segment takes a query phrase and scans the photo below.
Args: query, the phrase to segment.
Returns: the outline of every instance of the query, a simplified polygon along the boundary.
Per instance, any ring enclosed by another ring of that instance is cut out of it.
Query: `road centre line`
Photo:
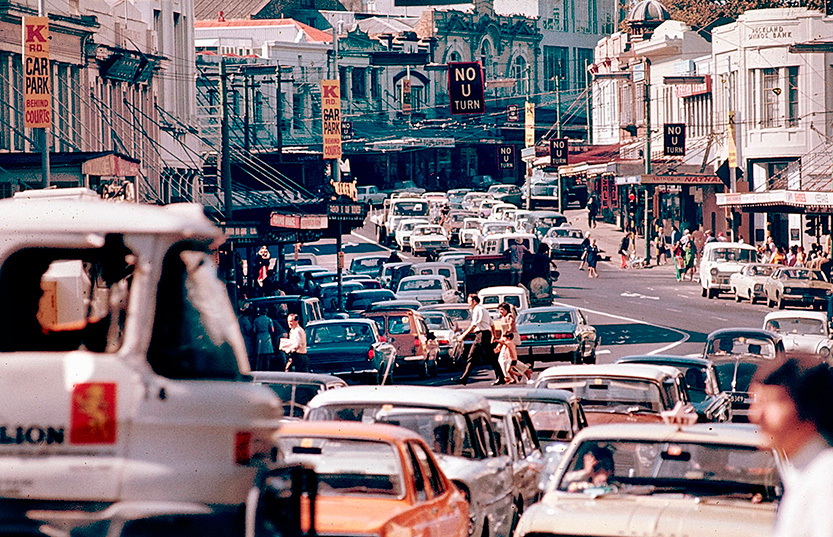
[[[647,353],[649,355],[654,355],[663,353],[686,342],[690,337],[688,333],[677,329],[648,322],[636,319],[581,307],[582,311],[615,319],[643,325],[655,327],[672,331],[678,333],[684,337],[680,340],[658,349],[656,349]],[[570,304],[555,302],[555,305],[575,307]]]

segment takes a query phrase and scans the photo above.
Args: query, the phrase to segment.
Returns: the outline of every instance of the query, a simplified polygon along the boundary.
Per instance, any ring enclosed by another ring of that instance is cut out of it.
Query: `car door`
[[[513,486],[514,482],[513,468],[509,456],[498,453],[491,424],[486,414],[476,413],[471,418],[473,433],[473,439],[478,445],[479,451],[484,455],[485,471],[480,473],[473,485],[477,485],[477,490],[470,491],[473,495],[477,494],[481,498],[480,505],[490,520],[490,532],[497,535],[508,535],[511,528],[511,511]]]
[[[513,434],[517,448],[518,458],[514,461],[515,469],[515,483],[524,500],[525,507],[529,506],[537,499],[539,478],[544,466],[543,455],[540,448],[531,418],[526,410],[520,410],[512,414],[512,420]]]
[[[464,510],[464,504],[453,501],[454,487],[442,474],[432,454],[420,442],[409,442],[409,446],[417,461],[424,479],[428,498],[427,503],[431,520],[431,534],[436,537],[451,537],[464,534],[468,525],[468,517]]]
[[[438,513],[437,498],[427,481],[424,471],[420,464],[411,442],[404,442],[401,447],[404,454],[404,462],[403,473],[405,480],[405,485],[408,490],[406,494],[406,501],[410,503],[410,507],[401,512],[387,523],[392,527],[398,527],[407,528],[408,534],[414,537],[442,537],[436,529],[435,512]]]

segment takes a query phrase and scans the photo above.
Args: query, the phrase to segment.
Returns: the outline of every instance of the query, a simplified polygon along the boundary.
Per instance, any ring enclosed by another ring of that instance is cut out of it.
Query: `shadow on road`
[[[604,346],[641,344],[668,343],[679,341],[684,337],[681,332],[689,335],[688,343],[705,343],[707,334],[691,331],[666,329],[661,327],[632,323],[627,324],[606,324],[596,325],[596,329]]]

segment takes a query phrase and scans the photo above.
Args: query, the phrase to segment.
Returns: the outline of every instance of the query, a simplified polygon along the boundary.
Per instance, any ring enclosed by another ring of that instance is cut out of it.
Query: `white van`
[[[488,236],[482,239],[479,252],[484,255],[502,255],[516,240],[520,240],[530,253],[535,253],[539,241],[535,235],[527,233],[507,233],[505,234],[497,234]]]
[[[527,290],[520,286],[496,286],[482,289],[477,293],[481,303],[489,312],[492,318],[497,318],[499,314],[497,310],[498,306],[501,302],[506,302],[514,306],[520,313],[529,307],[529,300]]]
[[[411,275],[436,275],[445,277],[449,282],[453,289],[458,289],[458,285],[456,267],[450,263],[444,262],[427,262],[425,263],[418,263],[411,266]]]

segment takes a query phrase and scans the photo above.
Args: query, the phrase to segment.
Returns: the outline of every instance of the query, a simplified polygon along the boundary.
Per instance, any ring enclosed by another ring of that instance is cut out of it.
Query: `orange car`
[[[390,536],[406,528],[411,537],[468,537],[469,508],[465,498],[441,471],[430,449],[420,437],[407,429],[389,425],[322,421],[318,422],[296,422],[283,424],[275,439],[281,458],[284,463],[309,465],[317,471],[319,484],[316,505],[316,534],[321,535],[367,535]]]

